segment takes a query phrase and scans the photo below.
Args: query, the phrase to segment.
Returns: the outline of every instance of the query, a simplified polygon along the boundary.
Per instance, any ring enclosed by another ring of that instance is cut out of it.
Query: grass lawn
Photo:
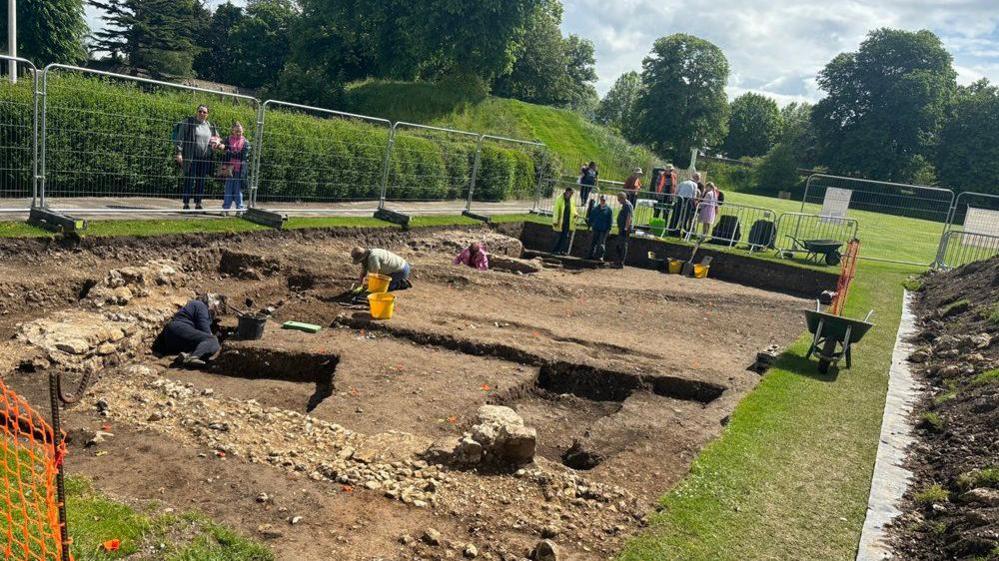
[[[859,235],[862,242],[861,256],[896,260],[927,265],[935,259],[944,224],[932,221],[863,211],[850,210],[848,216],[858,221]],[[801,201],[785,200],[770,197],[734,192],[727,192],[725,201],[746,205],[769,208],[779,213],[801,212]],[[807,204],[804,212],[817,213],[821,210],[821,205]]]
[[[752,393],[740,403],[722,437],[708,446],[695,461],[690,475],[662,499],[663,510],[654,517],[649,531],[633,540],[619,558],[623,561],[654,560],[686,561],[807,560],[841,561],[854,558],[865,514],[881,425],[889,366],[901,312],[902,284],[914,268],[886,263],[861,262],[845,315],[862,316],[873,307],[876,326],[854,350],[854,368],[840,371],[835,378],[818,375],[815,360],[803,360],[810,338],[804,334],[783,356]]]

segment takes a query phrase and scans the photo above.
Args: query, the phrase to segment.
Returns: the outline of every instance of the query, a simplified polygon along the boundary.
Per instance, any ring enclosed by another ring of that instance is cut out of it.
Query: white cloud
[[[683,0],[627,0],[611,3],[601,0],[563,0],[565,7],[564,32],[579,34],[594,41],[596,48],[599,93],[604,94],[622,72],[641,69],[641,64],[656,38],[679,32],[689,33],[711,41],[724,50],[730,64],[729,96],[754,91],[772,96],[781,103],[804,100],[814,101],[823,96],[815,81],[816,73],[839,52],[856,50],[868,32],[879,27],[892,27],[912,30],[929,29],[938,34],[954,57],[961,84],[983,77],[999,82],[999,11],[994,0],[718,0],[712,3],[696,5]]]

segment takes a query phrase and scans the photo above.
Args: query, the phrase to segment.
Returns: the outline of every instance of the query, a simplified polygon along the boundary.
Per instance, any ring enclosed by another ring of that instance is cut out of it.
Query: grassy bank
[[[841,561],[854,558],[865,513],[878,443],[892,349],[900,318],[903,280],[914,271],[904,266],[863,262],[847,308],[847,316],[862,316],[873,307],[877,325],[855,349],[853,368],[829,377],[818,375],[815,362],[802,359],[811,339],[803,335],[783,356],[752,393],[738,405],[722,437],[707,447],[695,461],[690,475],[662,500],[662,509],[646,533],[632,541],[621,557],[621,561],[658,560],[682,561],[811,560]]]

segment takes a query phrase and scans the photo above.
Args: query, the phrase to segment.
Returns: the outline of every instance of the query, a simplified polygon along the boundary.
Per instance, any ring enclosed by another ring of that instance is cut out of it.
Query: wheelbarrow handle
[[[864,320],[864,322],[868,322],[871,317],[874,313],[874,311],[875,310],[871,309],[866,316]]]

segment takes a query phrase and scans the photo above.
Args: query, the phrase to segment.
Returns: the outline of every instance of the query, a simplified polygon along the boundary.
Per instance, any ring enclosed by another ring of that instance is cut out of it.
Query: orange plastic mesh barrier
[[[0,382],[0,474],[0,561],[58,561],[62,555],[62,544],[57,495],[56,477],[65,453],[65,441],[60,436],[57,447],[51,426],[21,398]]]

